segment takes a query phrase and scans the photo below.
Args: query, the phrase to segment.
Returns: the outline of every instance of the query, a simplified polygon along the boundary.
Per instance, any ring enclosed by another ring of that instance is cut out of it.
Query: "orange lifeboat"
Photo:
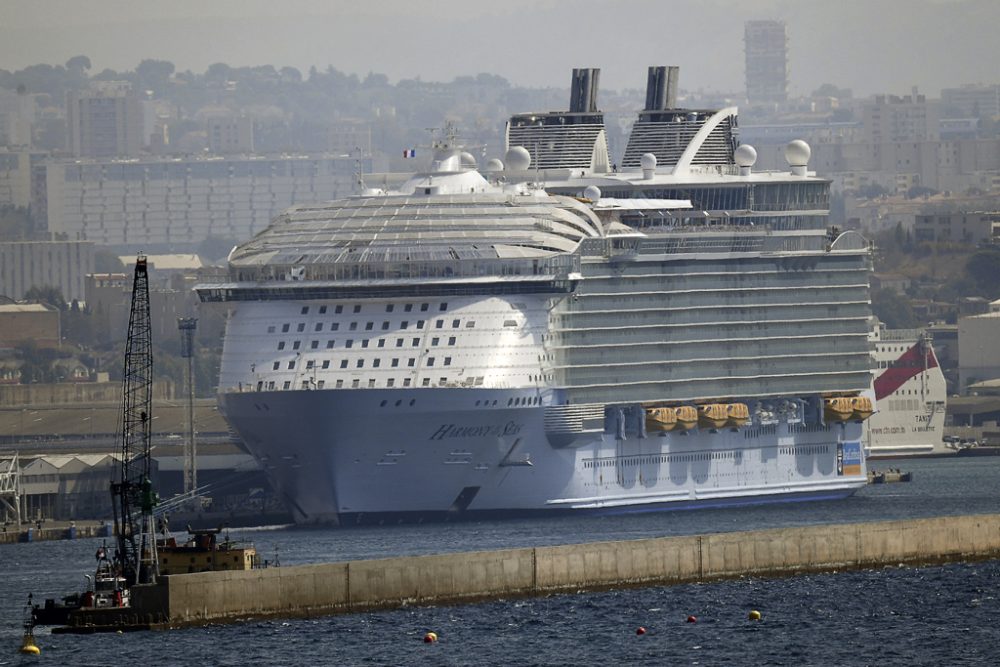
[[[749,409],[747,405],[742,403],[734,403],[726,405],[727,419],[726,426],[733,428],[737,428],[746,424],[749,419]]]
[[[724,427],[728,420],[727,404],[704,404],[698,406],[698,422],[701,427],[716,429]]]
[[[676,409],[669,407],[658,407],[656,408],[647,408],[645,416],[646,430],[649,432],[663,432],[672,430],[677,424],[677,418]]]
[[[851,419],[858,421],[862,421],[870,417],[873,413],[874,409],[870,398],[861,396],[851,398],[852,412]]]
[[[851,398],[840,397],[824,398],[824,413],[826,421],[837,421],[841,422],[850,420],[854,411]]]
[[[679,430],[688,430],[694,428],[698,422],[698,411],[693,406],[680,406],[675,408],[676,420],[676,425]]]

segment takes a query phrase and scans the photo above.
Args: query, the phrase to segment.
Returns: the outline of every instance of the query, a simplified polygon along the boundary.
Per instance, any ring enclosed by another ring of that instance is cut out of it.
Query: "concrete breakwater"
[[[4,526],[0,532],[0,544],[54,540],[77,539],[96,537],[113,537],[114,533],[113,525],[106,522],[80,522],[80,525],[72,525],[66,522],[55,525],[46,525],[31,527]]]
[[[440,604],[642,585],[666,585],[746,576],[782,576],[800,573],[906,564],[931,564],[964,559],[1000,558],[1000,514],[852,524],[814,526],[728,533],[358,561],[242,571],[187,574],[162,577],[158,584],[133,589],[133,608],[126,610],[94,610],[72,616],[69,631],[87,631],[102,627],[169,627],[261,617],[310,616],[400,607],[409,604]]]

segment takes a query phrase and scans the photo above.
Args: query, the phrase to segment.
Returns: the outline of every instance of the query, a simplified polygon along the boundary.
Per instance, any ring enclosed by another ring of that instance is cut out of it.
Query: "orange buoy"
[[[639,626],[636,630],[636,634],[638,635],[642,635],[646,634],[647,631],[645,627],[641,626]]]
[[[437,634],[431,630],[425,634],[423,639],[424,643],[432,643],[437,642],[438,638]]]
[[[689,615],[686,620],[687,623],[695,623],[697,622],[697,618],[693,615]]]

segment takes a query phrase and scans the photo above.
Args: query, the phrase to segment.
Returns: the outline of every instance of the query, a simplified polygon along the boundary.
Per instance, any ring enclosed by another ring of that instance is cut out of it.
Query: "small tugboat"
[[[81,593],[76,593],[65,596],[60,603],[53,599],[46,599],[43,607],[36,605],[32,608],[33,623],[39,625],[66,625],[71,612],[84,608],[128,607],[130,602],[128,589],[125,579],[116,568],[114,564],[107,556],[106,546],[102,545],[96,553],[97,564],[94,576],[84,575],[88,583],[86,590]]]

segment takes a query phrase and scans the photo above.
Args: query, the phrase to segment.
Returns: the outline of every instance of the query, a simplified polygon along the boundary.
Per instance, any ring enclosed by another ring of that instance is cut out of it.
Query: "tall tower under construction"
[[[748,102],[752,104],[765,103],[779,103],[787,100],[788,90],[788,42],[785,23],[781,21],[769,20],[755,20],[745,22],[745,64],[746,90]]]

